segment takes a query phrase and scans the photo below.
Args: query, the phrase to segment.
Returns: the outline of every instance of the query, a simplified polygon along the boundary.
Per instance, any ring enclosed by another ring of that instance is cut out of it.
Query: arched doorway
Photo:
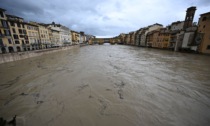
[[[9,51],[9,53],[13,53],[14,51],[13,47],[9,46],[11,47],[8,47]]]
[[[17,48],[17,52],[21,52],[21,48],[19,46],[15,47]]]
[[[2,47],[1,49],[2,53],[6,53],[6,51],[5,47]]]

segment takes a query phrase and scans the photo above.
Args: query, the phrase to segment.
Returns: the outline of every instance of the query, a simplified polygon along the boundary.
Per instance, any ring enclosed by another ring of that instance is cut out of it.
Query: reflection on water
[[[190,54],[178,53],[166,51],[126,46],[104,44],[106,45],[96,45],[83,47],[24,60],[0,65],[0,74],[1,78],[0,85],[0,116],[8,120],[17,114],[17,118],[22,119],[26,126],[55,126],[59,125],[66,126],[72,125],[77,126],[139,126],[143,125],[168,126],[172,125],[176,126],[197,125],[206,126],[210,125],[210,57],[206,56]]]

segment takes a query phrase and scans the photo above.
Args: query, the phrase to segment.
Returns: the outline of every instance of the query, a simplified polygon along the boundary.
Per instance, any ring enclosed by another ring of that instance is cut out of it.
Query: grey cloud
[[[34,21],[46,23],[50,23],[53,21],[64,25],[68,27],[73,30],[80,31],[84,31],[89,34],[92,34],[98,36],[113,36],[121,33],[122,32],[126,33],[130,31],[139,29],[140,27],[144,27],[153,23],[157,22],[166,25],[170,24],[173,21],[180,20],[176,18],[184,19],[184,14],[187,7],[191,6],[191,1],[185,2],[183,4],[183,0],[176,0],[178,1],[170,0],[155,0],[149,1],[131,0],[133,1],[125,0],[108,0],[104,1],[98,0],[39,0],[0,0],[0,8],[3,8],[7,10],[7,13],[22,17],[27,21]],[[210,5],[209,0],[195,0],[195,4],[200,11],[204,5],[205,6]],[[164,12],[161,6],[164,4]],[[149,3],[149,6],[146,5]],[[170,16],[175,15],[177,16]]]

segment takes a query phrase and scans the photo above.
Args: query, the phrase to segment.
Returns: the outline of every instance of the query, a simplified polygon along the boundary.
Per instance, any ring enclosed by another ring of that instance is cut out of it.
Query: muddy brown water
[[[0,117],[9,120],[15,115],[22,121],[25,126],[109,126],[149,126],[153,125],[158,126],[210,126],[210,56],[181,53],[152,49],[133,47],[129,46],[104,44],[100,45],[87,46],[59,52],[38,57],[0,65]]]

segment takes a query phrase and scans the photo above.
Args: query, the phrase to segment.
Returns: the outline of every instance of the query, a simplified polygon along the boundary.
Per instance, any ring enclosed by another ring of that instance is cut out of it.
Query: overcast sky
[[[0,8],[6,9],[8,14],[12,14],[17,16],[22,17],[27,21],[33,21],[46,23],[50,23],[53,21],[61,24],[68,27],[73,30],[80,31],[85,31],[85,33],[94,35],[98,37],[109,37],[118,35],[121,33],[126,33],[137,30],[142,27],[144,27],[155,23],[159,23],[165,26],[172,23],[172,22],[180,20],[180,21],[184,20],[187,8],[191,6],[196,6],[197,8],[196,14],[194,20],[196,22],[198,22],[199,15],[203,13],[210,12],[210,0],[103,0],[41,0],[0,0]]]

